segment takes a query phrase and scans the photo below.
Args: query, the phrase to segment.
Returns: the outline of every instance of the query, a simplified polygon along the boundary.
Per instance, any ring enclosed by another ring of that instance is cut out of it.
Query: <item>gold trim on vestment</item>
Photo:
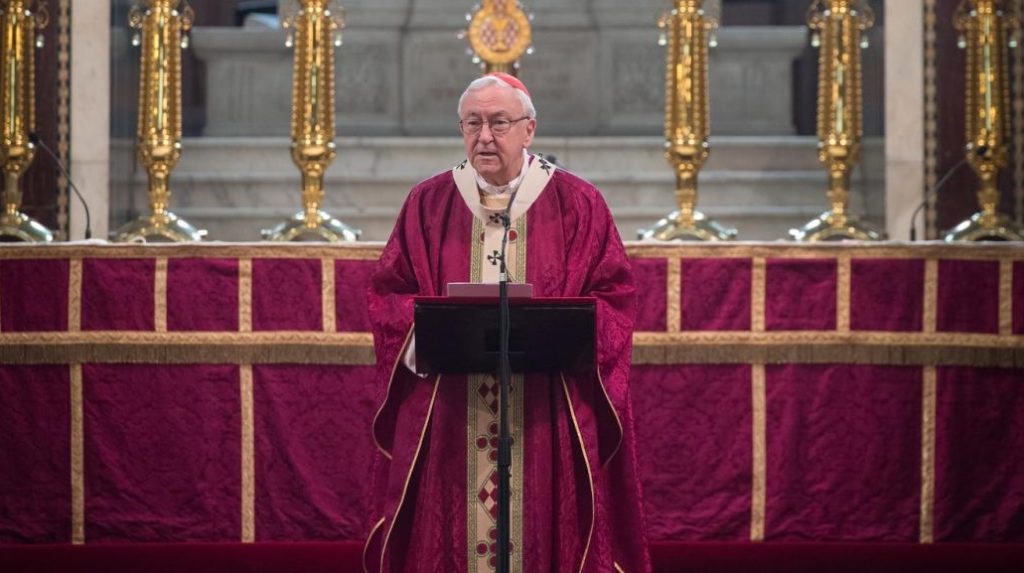
[[[83,273],[82,259],[78,258],[69,259],[69,281],[68,304],[68,333],[78,333],[81,329],[81,304]]]
[[[836,261],[837,270],[836,313],[836,330],[841,333],[846,333],[850,331],[851,280],[851,258],[844,254],[840,254]]]
[[[363,548],[362,557],[362,564],[364,573],[370,573],[368,565],[366,561],[367,551],[374,537],[387,518],[381,517],[371,529]]]
[[[666,328],[668,332],[679,332],[682,328],[682,314],[681,310],[682,294],[682,259],[675,257],[666,260],[667,266],[666,295],[666,310],[667,314],[666,319]]]
[[[925,367],[923,371],[922,416],[921,480],[920,507],[920,523],[919,542],[924,543],[932,543],[934,539],[934,510],[935,476],[936,420],[937,398],[937,373],[935,367]]]
[[[375,431],[378,418],[388,402],[396,370],[401,363],[406,352],[411,339],[414,334],[414,326],[410,326],[402,346],[392,366],[391,371],[384,394],[384,397],[375,414],[371,426],[371,435],[378,450],[388,459],[392,460],[392,454],[377,440],[376,431]]]
[[[238,260],[238,301],[239,331],[243,333],[252,332],[252,260],[244,258]]]
[[[254,442],[255,437],[254,420],[254,383],[252,366],[244,363],[240,368],[241,440],[241,542],[246,543],[251,543],[255,541],[255,465]]]
[[[71,476],[71,543],[76,544],[83,544],[85,540],[84,517],[84,498],[85,494],[84,479],[84,422],[83,399],[83,377],[81,364],[70,364],[70,454]]]
[[[334,260],[329,258],[321,258],[322,290],[322,327],[324,332],[331,333],[336,332],[337,328],[336,305],[336,286]]]
[[[925,263],[924,288],[923,301],[923,313],[922,317],[923,325],[923,333],[930,334],[937,332],[938,282],[938,271],[939,265],[937,259],[927,259]]]
[[[155,262],[154,287],[154,330],[157,332],[167,332],[167,310],[168,258],[157,258]]]
[[[755,333],[760,333],[765,331],[766,318],[766,262],[764,258],[756,257],[752,259],[751,282],[751,330]]]
[[[588,556],[596,520],[596,507],[594,481],[584,438],[583,438],[566,381],[564,375],[561,375],[561,380],[566,401],[567,408],[570,414],[574,429],[585,465],[588,478],[588,485],[590,490],[591,520],[584,550],[578,571],[578,573],[582,573]]]
[[[999,334],[1003,336],[1012,336],[1013,332],[1013,260],[1004,259],[1000,261],[999,290]],[[1024,305],[1024,300],[1020,302]]]
[[[624,439],[624,428],[619,415],[614,404],[611,400],[604,383],[598,365],[595,370],[601,391],[612,413],[619,431],[618,440],[614,448],[606,461],[602,464],[602,468],[606,468],[619,451]]]
[[[419,441],[415,452],[410,464],[400,498],[393,515],[382,545],[381,551],[380,568],[381,573],[384,571],[385,557],[390,537],[403,505],[407,494],[410,481],[415,470],[417,461],[421,451],[427,429],[430,423],[440,381],[442,375],[437,375],[434,382],[434,387],[431,400],[420,433]]]
[[[764,541],[765,533],[766,510],[767,454],[766,436],[767,432],[766,423],[767,418],[766,377],[765,366],[761,364],[755,364],[751,366],[752,392],[752,480],[750,541],[759,542]]]

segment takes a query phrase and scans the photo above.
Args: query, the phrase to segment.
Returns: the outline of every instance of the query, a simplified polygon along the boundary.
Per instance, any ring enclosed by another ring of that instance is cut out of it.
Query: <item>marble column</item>
[[[886,230],[890,239],[908,240],[912,213],[922,200],[925,187],[924,112],[924,75],[923,0],[902,0],[885,2],[885,52],[886,184]],[[917,238],[924,238],[924,211],[917,218]]]
[[[95,0],[90,2],[75,2],[71,14],[71,50],[70,73],[71,130],[70,171],[73,179],[89,206],[91,217],[92,237],[104,238],[108,235],[109,219],[110,102],[110,35],[102,32],[110,29],[111,5],[110,0]],[[75,197],[69,197],[70,220],[69,239],[84,239],[85,221],[83,206]]]

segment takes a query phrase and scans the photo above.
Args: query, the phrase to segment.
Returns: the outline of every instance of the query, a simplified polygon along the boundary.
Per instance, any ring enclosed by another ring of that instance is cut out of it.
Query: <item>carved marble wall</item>
[[[562,136],[658,134],[663,124],[665,49],[659,45],[655,20],[668,3],[662,0],[536,0],[528,3],[533,14],[535,54],[524,58],[521,76],[530,87],[541,116],[543,133]],[[478,73],[466,52],[466,42],[456,37],[471,3],[466,0],[344,0],[349,22],[338,57],[338,134],[361,135],[454,135],[456,101],[465,85]],[[260,27],[242,28],[198,28],[194,34],[194,50],[206,69],[205,135],[218,136],[287,134],[290,108],[291,52],[285,46],[285,31]],[[711,56],[712,123],[715,134],[780,135],[793,134],[793,63],[806,47],[806,30],[798,26],[723,27]]]

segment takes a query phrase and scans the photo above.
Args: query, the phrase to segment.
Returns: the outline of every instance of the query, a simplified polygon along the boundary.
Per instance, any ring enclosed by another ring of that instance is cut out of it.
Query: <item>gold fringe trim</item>
[[[974,244],[845,243],[841,244],[785,244],[762,242],[651,245],[647,242],[625,242],[627,255],[639,258],[698,258],[707,257],[740,258],[825,258],[843,256],[854,258],[952,258],[964,260],[987,260],[1003,258],[1020,259],[1019,247],[1011,244],[978,243]],[[3,245],[3,258],[15,259],[122,258],[154,257],[285,258],[360,260],[377,260],[383,248],[384,242],[363,242],[355,244],[312,245],[308,243],[252,243],[214,244],[192,243],[187,244],[105,245],[56,244],[44,245],[19,244]]]
[[[85,495],[84,478],[84,441],[83,380],[81,364],[72,364],[70,368],[70,395],[71,417],[70,439],[71,475],[71,540],[73,544],[81,544],[85,543],[84,512],[84,499]]]
[[[752,481],[750,539],[754,542],[760,542],[764,540],[766,515],[766,492],[767,472],[766,461],[767,455],[766,436],[767,432],[766,423],[767,416],[766,381],[765,368],[763,364],[754,364],[751,369],[752,377]]]
[[[1006,368],[1024,368],[1024,348],[967,347],[963,346],[893,346],[882,344],[851,345],[836,343],[831,344],[761,345],[708,344],[691,346],[646,346],[633,348],[633,365],[707,364],[833,364],[963,366]]]
[[[926,367],[923,372],[922,411],[922,433],[920,514],[920,525],[919,542],[924,543],[932,543],[934,539],[934,509],[935,475],[936,419],[937,397],[937,375],[935,367]]]
[[[16,333],[0,335],[0,364],[70,364],[93,363],[156,364],[278,364],[282,363],[336,365],[374,365],[375,359],[371,335],[367,333],[250,333]]]
[[[977,243],[950,244],[938,243],[925,244],[895,243],[856,243],[828,244],[822,243],[804,244],[754,243],[717,243],[652,245],[648,243],[625,243],[628,256],[639,258],[697,258],[708,257],[731,258],[836,258],[843,256],[852,258],[913,259],[932,258],[936,259],[987,260],[1006,258],[1021,258],[1020,247],[1011,244]]]
[[[3,245],[3,259],[64,259],[103,258],[110,259],[147,257],[162,258],[200,258],[204,257],[234,259],[257,258],[365,260],[377,260],[384,246],[384,242],[369,242],[354,244],[262,243],[233,243],[205,244],[201,243],[169,244],[150,243],[143,245],[106,244],[102,245],[58,244],[37,245],[21,244]]]
[[[254,386],[252,365],[241,365],[240,370],[241,441],[241,542],[246,543],[251,543],[255,541],[255,485],[254,422]]]

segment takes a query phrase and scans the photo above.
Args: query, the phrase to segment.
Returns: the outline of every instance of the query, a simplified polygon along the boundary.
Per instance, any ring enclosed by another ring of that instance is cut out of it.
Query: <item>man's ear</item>
[[[524,148],[528,148],[532,143],[534,137],[537,124],[537,120],[532,118],[527,120],[526,131],[526,137],[524,141]]]

